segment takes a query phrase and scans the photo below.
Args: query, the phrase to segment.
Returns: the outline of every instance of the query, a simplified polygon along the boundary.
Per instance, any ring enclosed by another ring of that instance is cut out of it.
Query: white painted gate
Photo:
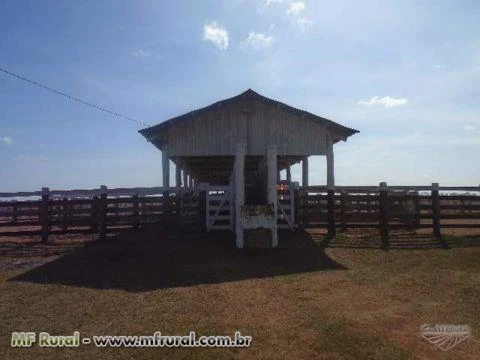
[[[218,230],[234,230],[234,210],[232,186],[207,186],[206,191],[206,225],[207,231]]]
[[[286,229],[295,230],[295,213],[294,196],[294,192],[291,186],[287,186],[283,184],[277,186],[277,227],[280,229]]]

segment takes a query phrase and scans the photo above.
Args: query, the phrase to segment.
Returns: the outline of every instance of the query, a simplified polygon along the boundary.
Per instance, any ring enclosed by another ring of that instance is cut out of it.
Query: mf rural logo
[[[447,351],[451,349],[457,345],[470,337],[472,333],[470,326],[465,325],[438,324],[431,326],[426,324],[422,325],[420,329],[422,337],[428,341],[436,346],[443,351]]]

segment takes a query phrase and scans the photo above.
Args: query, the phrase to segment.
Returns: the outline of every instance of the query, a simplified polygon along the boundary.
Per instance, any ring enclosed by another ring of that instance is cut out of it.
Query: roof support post
[[[170,186],[170,173],[169,158],[168,149],[166,146],[162,151],[162,168],[163,182],[162,186],[165,188],[169,188]]]
[[[335,186],[334,175],[334,157],[333,146],[333,142],[330,136],[328,134],[327,137],[327,152],[326,156],[327,164],[327,187],[332,188],[336,187]]]
[[[185,168],[182,169],[183,185],[182,183],[183,187],[187,187],[187,174]]]
[[[291,166],[290,161],[287,162],[286,173],[286,177],[287,183],[291,183]]]
[[[308,156],[306,156],[302,158],[302,187],[306,188],[307,187],[309,186],[308,177],[309,173],[308,164]]]
[[[176,163],[175,168],[175,176],[176,182],[175,186],[177,187],[181,187],[181,169],[178,163],[177,165]]]
[[[273,226],[271,230],[272,234],[272,247],[274,248],[278,246],[277,229],[277,172],[277,145],[270,145],[267,149],[267,156],[268,178],[268,200],[269,204],[271,204],[273,212]]]
[[[246,154],[246,144],[242,143],[237,143],[236,147],[235,164],[234,173],[235,171],[235,203],[236,225],[236,248],[244,248],[244,231],[240,219],[242,208],[244,204],[244,193],[245,189],[244,178],[245,152]]]

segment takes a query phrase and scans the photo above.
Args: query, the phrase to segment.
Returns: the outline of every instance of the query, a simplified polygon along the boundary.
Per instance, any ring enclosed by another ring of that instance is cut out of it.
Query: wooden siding
[[[258,101],[245,101],[238,103],[221,107],[197,118],[192,118],[174,126],[169,129],[167,139],[169,156],[211,156],[234,155],[236,143],[247,143],[247,155],[264,155],[268,145],[278,145],[278,155],[324,155],[326,151],[326,141],[327,131],[324,126],[276,107],[269,106]]]

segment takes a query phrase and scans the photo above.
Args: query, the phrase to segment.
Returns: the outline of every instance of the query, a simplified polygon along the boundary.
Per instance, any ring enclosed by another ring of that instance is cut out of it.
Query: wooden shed
[[[176,166],[176,186],[193,187],[206,186],[219,203],[207,209],[207,229],[215,229],[214,223],[221,216],[230,216],[229,229],[236,231],[237,247],[244,247],[244,231],[257,228],[268,229],[271,235],[271,244],[274,248],[277,244],[277,233],[276,216],[272,215],[283,209],[278,209],[279,172],[285,169],[287,174],[285,186],[291,188],[296,185],[291,183],[290,167],[298,162],[302,164],[302,186],[308,186],[308,157],[312,155],[325,155],[327,163],[327,186],[334,187],[334,159],[333,144],[345,140],[359,131],[341,125],[330,120],[265,97],[250,89],[241,94],[171,119],[154,126],[140,130],[141,134],[162,152],[163,186],[170,187],[170,159]]]

